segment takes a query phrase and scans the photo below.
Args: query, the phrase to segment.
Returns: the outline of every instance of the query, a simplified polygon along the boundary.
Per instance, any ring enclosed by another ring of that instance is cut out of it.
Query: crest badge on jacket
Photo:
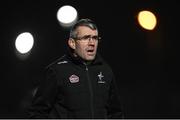
[[[102,78],[104,77],[101,71],[97,76],[98,76],[98,83],[105,83],[104,79]]]

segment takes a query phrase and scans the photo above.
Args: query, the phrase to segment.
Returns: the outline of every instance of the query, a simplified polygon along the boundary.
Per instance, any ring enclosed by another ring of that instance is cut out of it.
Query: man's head
[[[94,60],[96,55],[98,44],[99,37],[98,36],[98,31],[97,27],[94,22],[88,19],[81,19],[73,26],[70,32],[70,36],[68,42],[69,47],[73,50],[73,52],[74,56],[78,56],[82,58],[82,59],[86,61],[90,61]]]

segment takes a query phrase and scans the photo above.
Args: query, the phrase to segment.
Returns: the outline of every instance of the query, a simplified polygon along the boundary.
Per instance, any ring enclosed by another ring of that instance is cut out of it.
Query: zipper
[[[86,71],[88,83],[90,94],[90,105],[92,118],[94,118],[94,112],[93,99],[93,94],[92,83],[90,79],[89,74],[88,66],[85,64],[86,67]]]

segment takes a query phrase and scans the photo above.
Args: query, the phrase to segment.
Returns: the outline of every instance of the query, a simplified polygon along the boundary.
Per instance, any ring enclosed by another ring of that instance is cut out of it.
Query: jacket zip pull
[[[85,70],[88,71],[88,68],[86,63],[84,61],[83,63],[85,66]]]
[[[86,64],[86,71],[88,71],[88,68]]]

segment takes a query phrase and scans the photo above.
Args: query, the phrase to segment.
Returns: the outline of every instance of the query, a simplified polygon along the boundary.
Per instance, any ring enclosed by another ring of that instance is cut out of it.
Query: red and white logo
[[[79,77],[78,76],[73,74],[73,75],[70,76],[69,79],[71,83],[75,83],[79,82]]]

